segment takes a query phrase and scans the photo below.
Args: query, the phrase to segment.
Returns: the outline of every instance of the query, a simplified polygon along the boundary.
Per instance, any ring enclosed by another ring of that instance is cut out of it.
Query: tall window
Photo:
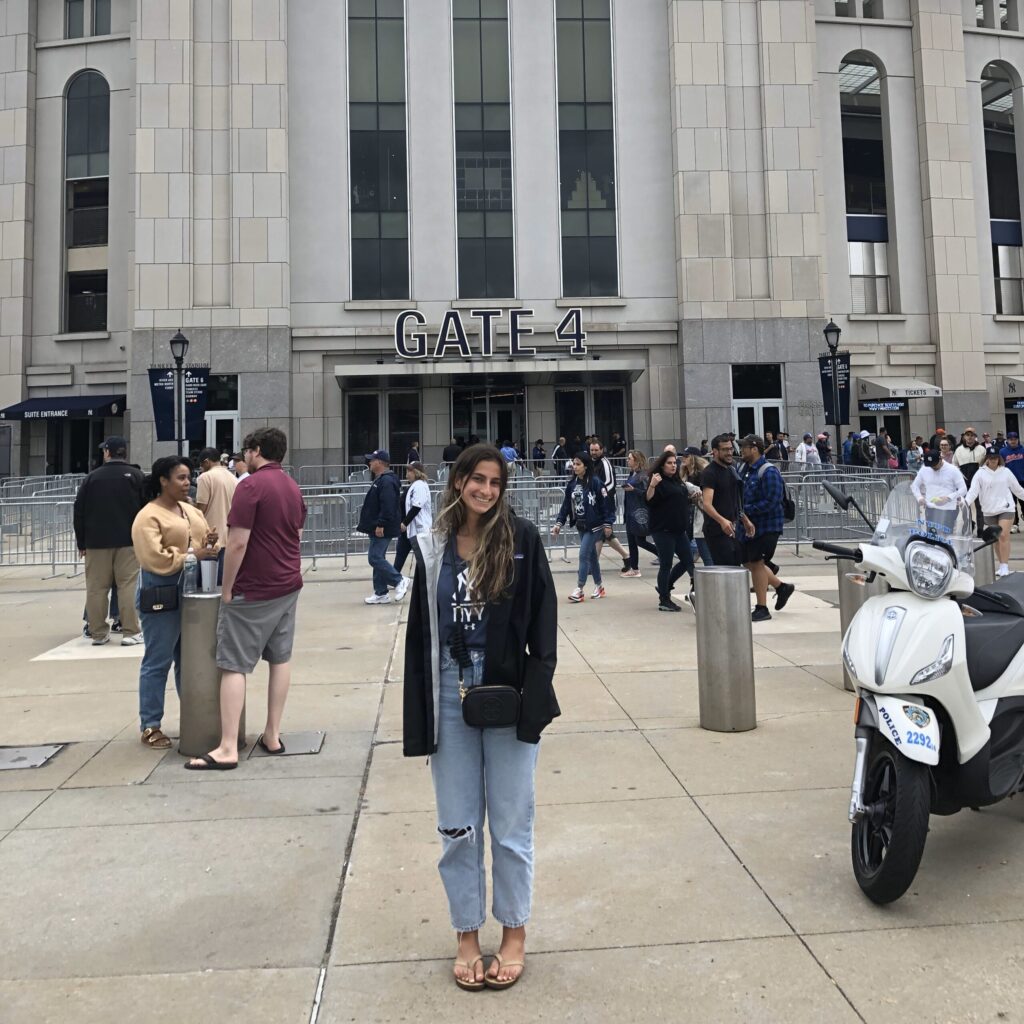
[[[111,30],[111,0],[93,0],[93,14],[92,35],[103,35],[110,34]]]
[[[403,0],[349,0],[349,70],[352,250],[352,295],[354,299],[400,299],[409,297],[408,210],[405,88],[405,57]]]
[[[514,271],[512,164],[507,0],[453,0],[453,25],[459,297],[465,298],[514,296]]]
[[[556,0],[562,253],[562,289],[565,296],[614,296],[618,291],[611,45],[609,0]]]
[[[107,35],[111,33],[111,0],[64,0],[64,35],[65,39],[83,38],[88,36]]]
[[[109,88],[104,78],[96,72],[86,71],[76,76],[69,85],[66,96],[65,139],[65,328],[70,332],[104,330],[107,322],[107,265],[109,172]],[[81,253],[86,249],[94,250],[89,254]]]
[[[64,10],[65,22],[65,39],[82,38],[85,34],[85,0],[65,0]]]

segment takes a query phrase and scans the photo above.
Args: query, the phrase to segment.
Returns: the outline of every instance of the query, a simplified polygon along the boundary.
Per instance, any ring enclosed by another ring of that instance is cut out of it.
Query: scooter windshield
[[[925,538],[939,542],[951,549],[956,558],[958,569],[974,576],[974,540],[969,509],[961,500],[955,497],[945,498],[932,496],[922,509],[909,483],[901,483],[894,488],[886,501],[872,538],[872,544],[879,547],[897,547],[903,552],[910,541]]]

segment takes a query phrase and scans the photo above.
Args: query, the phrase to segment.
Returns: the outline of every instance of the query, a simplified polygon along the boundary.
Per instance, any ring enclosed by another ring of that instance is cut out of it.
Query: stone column
[[[989,400],[986,385],[968,106],[969,98],[965,73],[961,0],[910,0],[927,283],[932,339],[937,348],[937,383],[943,388],[943,398],[937,404],[937,421],[956,436],[969,422],[980,431],[989,427]]]

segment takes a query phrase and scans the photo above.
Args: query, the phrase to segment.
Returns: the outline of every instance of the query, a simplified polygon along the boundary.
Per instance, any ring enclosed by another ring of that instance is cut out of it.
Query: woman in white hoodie
[[[992,445],[986,449],[985,460],[974,476],[965,500],[968,507],[979,498],[986,526],[997,526],[1001,532],[996,544],[998,559],[997,576],[1002,577],[1010,574],[1008,563],[1010,548],[1010,529],[1014,516],[1014,503],[1012,494],[1024,499],[1024,490],[1010,470],[1005,467],[998,448]]]

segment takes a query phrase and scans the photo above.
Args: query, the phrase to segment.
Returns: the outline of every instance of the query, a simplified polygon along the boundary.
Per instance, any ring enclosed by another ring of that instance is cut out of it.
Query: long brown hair
[[[468,575],[473,581],[475,591],[488,603],[497,602],[504,597],[511,583],[514,551],[514,515],[506,499],[508,472],[506,462],[497,449],[490,445],[478,444],[466,448],[459,456],[449,474],[447,485],[441,500],[441,508],[434,525],[434,530],[444,538],[457,534],[468,518],[461,494],[461,487],[480,463],[487,461],[495,462],[499,468],[501,484],[499,496],[492,509],[480,517],[476,548],[468,563]]]

